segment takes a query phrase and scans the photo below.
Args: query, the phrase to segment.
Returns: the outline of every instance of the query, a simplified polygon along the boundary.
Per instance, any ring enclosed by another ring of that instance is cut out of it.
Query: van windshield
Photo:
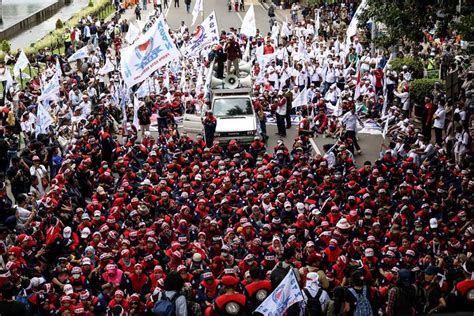
[[[252,105],[249,98],[222,98],[216,99],[214,101],[213,113],[215,117],[236,116],[249,115],[253,115]]]

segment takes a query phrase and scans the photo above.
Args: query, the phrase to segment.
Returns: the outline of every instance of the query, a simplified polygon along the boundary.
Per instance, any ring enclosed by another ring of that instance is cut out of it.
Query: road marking
[[[164,17],[166,18],[170,10],[171,6],[167,6],[169,7],[166,9]]]
[[[241,22],[243,22],[243,19],[240,13],[238,11],[237,14]]]

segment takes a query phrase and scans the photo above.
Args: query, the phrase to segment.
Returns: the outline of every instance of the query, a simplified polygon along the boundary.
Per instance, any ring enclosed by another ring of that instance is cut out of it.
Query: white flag
[[[303,301],[303,296],[294,272],[292,268],[278,286],[262,303],[255,311],[264,315],[265,316],[271,316],[282,315],[289,307],[298,302]]]
[[[196,0],[193,10],[192,9],[192,14],[193,18],[191,26],[194,25],[200,13],[204,11],[203,6],[203,1],[205,0]]]
[[[155,86],[152,78],[149,78],[143,82],[139,88],[135,93],[135,95],[139,98],[144,98],[152,93],[156,93],[155,88]]]
[[[180,57],[180,54],[169,34],[169,28],[164,19],[162,14],[153,26],[133,44],[121,50],[121,71],[124,82],[129,87],[141,82],[147,78],[155,71],[161,67]]]
[[[41,87],[41,94],[38,99],[40,101],[49,100],[53,100],[57,99],[60,91],[60,76],[58,72],[55,72],[55,73],[51,79]]]
[[[386,119],[382,133],[382,136],[385,141],[386,136],[388,131],[389,123],[390,116],[387,116],[387,119]]]
[[[106,61],[104,65],[99,71],[100,76],[101,75],[104,75],[110,72],[114,71],[114,66],[108,58],[106,58]]]
[[[316,10],[315,25],[315,34],[317,37],[319,32],[320,26],[320,10],[318,9]]]
[[[4,74],[0,80],[1,81],[6,81],[6,83],[4,88],[7,92],[13,85],[13,78],[11,74],[10,69],[6,66],[4,66],[5,71]]]
[[[244,61],[248,61],[250,58],[250,40],[247,40],[247,41],[244,53],[242,58]]]
[[[53,122],[53,120],[50,114],[46,109],[42,103],[43,102],[39,102],[37,108],[37,113],[35,125],[36,125],[35,130],[36,137],[39,134],[46,134],[49,127]]]
[[[351,20],[351,21],[346,31],[346,45],[345,49],[348,51],[349,50],[349,46],[351,42],[351,37],[357,34],[357,30],[359,21],[359,17],[362,12],[366,9],[367,5],[367,0],[362,0],[355,13]]]
[[[195,55],[199,53],[205,47],[210,45],[219,43],[219,33],[216,16],[214,10],[196,29],[194,33],[186,46],[186,56],[190,57]]]
[[[139,101],[137,97],[135,95],[134,97],[133,116],[133,120],[132,124],[137,128],[137,131],[140,127],[139,126],[138,112],[139,106]]]
[[[292,108],[296,108],[308,104],[308,97],[307,88],[305,87],[292,102]]]
[[[245,35],[249,37],[253,37],[256,36],[256,29],[257,31],[255,17],[254,8],[253,3],[248,10],[242,21],[242,25],[241,28],[240,33]]]
[[[86,46],[85,46],[78,50],[68,58],[68,62],[76,61],[77,60],[87,58],[89,55],[89,48],[87,44]]]
[[[140,34],[140,29],[137,27],[132,23],[129,24],[129,29],[125,37],[125,40],[128,42],[126,43],[132,44],[137,38]]]
[[[287,37],[291,35],[292,35],[292,33],[288,26],[288,24],[286,20],[284,21],[286,22],[283,22],[280,33],[281,36],[287,36]]]
[[[170,87],[170,82],[169,73],[170,72],[166,71],[163,81],[163,87],[167,88],[168,90]]]
[[[202,66],[201,66],[198,71],[196,83],[196,89],[195,87],[196,92],[199,92],[203,86],[204,83],[203,78],[203,71]]]
[[[15,63],[13,71],[14,71],[14,75],[15,77],[19,77],[20,75],[20,71],[22,71],[28,66],[29,62],[29,61],[26,56],[26,55],[22,49],[21,51],[16,63]]]
[[[208,69],[206,76],[206,80],[204,84],[204,97],[207,97],[209,92],[210,86],[211,80],[212,82],[213,69],[215,61],[215,58],[211,63]]]

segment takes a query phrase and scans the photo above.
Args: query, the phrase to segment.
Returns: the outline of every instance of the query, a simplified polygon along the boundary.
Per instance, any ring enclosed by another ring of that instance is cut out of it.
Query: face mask
[[[333,245],[330,245],[329,248],[332,252],[333,251],[337,248]]]
[[[75,279],[79,279],[80,278],[80,274],[74,274],[71,276]]]
[[[290,212],[291,210],[291,208],[285,208],[285,211]]]

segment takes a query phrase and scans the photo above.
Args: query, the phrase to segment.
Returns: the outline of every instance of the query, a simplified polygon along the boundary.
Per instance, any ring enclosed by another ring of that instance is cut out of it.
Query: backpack
[[[314,316],[323,315],[322,310],[321,302],[320,301],[320,297],[322,293],[322,288],[319,288],[317,293],[315,297],[312,297],[308,289],[304,288],[303,290],[308,299],[306,304],[305,311],[304,315],[310,316]]]
[[[277,264],[277,265],[273,271],[271,273],[270,277],[272,288],[273,291],[281,282],[286,276],[291,266],[284,268],[280,265],[282,264]]]
[[[175,302],[179,295],[180,294],[176,293],[170,298],[168,298],[163,292],[160,299],[154,304],[153,309],[152,311],[154,316],[175,316],[176,314],[176,306]]]
[[[353,288],[350,288],[349,290],[357,300],[355,308],[353,315],[356,316],[373,316],[373,313],[371,305],[367,297],[367,288],[368,287],[364,286],[362,295],[358,294]]]
[[[411,286],[407,288],[396,288],[396,298],[394,308],[395,315],[413,315],[416,302],[415,303],[416,297],[416,291],[414,287]]]

